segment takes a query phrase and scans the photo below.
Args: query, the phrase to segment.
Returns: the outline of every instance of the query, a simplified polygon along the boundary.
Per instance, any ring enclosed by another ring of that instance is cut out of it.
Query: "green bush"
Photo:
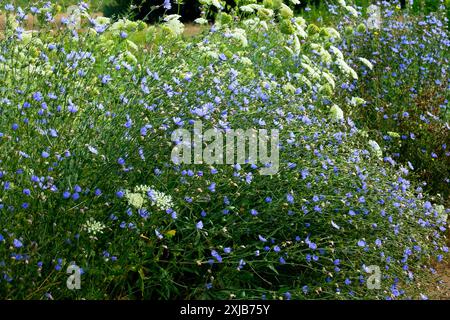
[[[413,0],[412,7],[412,11],[416,13],[423,13],[428,14],[432,12],[436,12],[439,11],[439,6],[446,1],[440,0]]]

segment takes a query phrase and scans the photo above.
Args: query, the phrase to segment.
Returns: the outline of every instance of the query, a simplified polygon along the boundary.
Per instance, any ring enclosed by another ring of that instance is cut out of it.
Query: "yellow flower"
[[[176,230],[170,230],[165,233],[167,235],[165,236],[171,237],[175,236],[176,232]]]

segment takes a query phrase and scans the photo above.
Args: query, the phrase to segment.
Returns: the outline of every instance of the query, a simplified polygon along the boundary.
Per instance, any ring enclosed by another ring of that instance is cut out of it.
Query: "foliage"
[[[132,18],[149,22],[157,22],[163,14],[177,14],[181,15],[183,21],[192,21],[200,15],[200,1],[195,0],[172,1],[166,0],[115,0],[114,2],[104,6],[103,10],[106,16],[111,17],[121,17],[128,16],[128,18]]]
[[[356,56],[338,48],[344,35],[333,28],[309,24],[301,17],[291,18],[287,8],[248,4],[232,12],[237,21],[222,15],[211,29],[197,37],[185,39],[177,15],[166,16],[161,24],[149,26],[141,22],[90,17],[85,5],[80,5],[81,15],[68,18],[60,27],[51,22],[56,8],[49,4],[34,12],[41,24],[38,32],[21,29],[23,15],[10,6],[6,7],[8,26],[0,42],[0,296],[6,298],[88,298],[219,299],[242,298],[299,299],[424,298],[427,293],[420,284],[430,273],[429,262],[444,259],[448,209],[433,203],[416,183],[408,179],[410,169],[397,163],[379,148],[377,140],[355,124],[338,98],[345,96],[343,85],[360,77],[353,66]],[[181,128],[192,130],[194,120],[203,120],[205,126],[223,130],[234,128],[278,129],[280,134],[280,167],[277,175],[261,176],[257,167],[271,164],[200,165],[176,164],[171,161],[172,131]],[[83,271],[80,290],[68,290],[66,268],[75,262]],[[367,288],[372,265],[380,267],[381,290]],[[368,63],[359,59],[358,68]]]

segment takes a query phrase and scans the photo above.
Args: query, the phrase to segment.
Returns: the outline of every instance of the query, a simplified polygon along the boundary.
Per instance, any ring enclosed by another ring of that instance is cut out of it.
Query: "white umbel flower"
[[[333,89],[335,89],[335,84],[334,75],[325,71],[323,71],[322,74],[323,78],[330,84]]]
[[[322,45],[315,43],[311,43],[311,48],[320,56],[322,61],[327,62],[325,63],[331,62],[332,58],[330,53],[326,50],[324,49]]]
[[[354,7],[350,6],[347,6],[345,7],[348,12],[354,17],[358,17],[358,13],[356,9]]]
[[[220,0],[212,0],[211,3],[211,4],[217,8],[217,9],[221,9],[223,8],[220,2],[218,1]]]
[[[98,233],[103,233],[104,228],[105,230],[105,226],[103,223],[99,222],[92,218],[91,218],[83,225],[83,229],[88,233],[95,236]]]
[[[374,153],[378,158],[382,158],[382,151],[379,145],[376,141],[372,140],[369,140],[369,145]]]
[[[254,9],[249,5],[245,5],[238,8],[243,12],[249,13],[253,13],[254,11]]]
[[[244,64],[245,65],[252,65],[252,61],[248,58],[246,57],[241,57],[240,60],[240,62]]]
[[[344,59],[343,52],[342,54],[341,50],[334,46],[330,46],[330,49],[335,56],[339,59]]]
[[[354,106],[358,106],[363,104],[367,102],[363,99],[359,97],[352,97],[350,101],[350,105]]]
[[[165,211],[168,209],[173,208],[174,204],[173,203],[172,197],[169,195],[167,195],[162,192],[155,190],[151,189],[153,190],[148,191],[148,196],[149,196],[151,200],[153,205],[157,207],[159,209]]]
[[[340,121],[344,120],[344,113],[340,107],[335,104],[331,107],[330,112],[330,113],[332,120],[336,121]]]
[[[109,25],[111,21],[111,19],[103,16],[98,16],[100,17],[95,18],[95,22],[98,24],[103,25]]]
[[[178,20],[176,19],[172,19],[168,21],[164,24],[176,35],[181,35],[184,31],[184,24]]]
[[[246,47],[248,45],[248,41],[246,36],[246,32],[244,29],[238,28],[234,28],[236,29],[233,29],[231,34],[232,38],[236,39],[241,43],[243,47]]]
[[[368,60],[362,57],[357,58],[360,60],[358,61],[360,61],[371,70],[373,70],[373,64]]]
[[[330,27],[325,27],[324,30],[326,35],[328,35],[328,37],[336,39],[341,39],[340,33],[334,28]]]
[[[145,202],[145,200],[142,194],[140,193],[132,193],[127,191],[125,194],[125,196],[129,204],[137,209],[141,209],[143,206]]]
[[[137,209],[140,209],[148,205],[154,206],[159,209],[164,211],[168,209],[173,208],[174,204],[171,196],[157,190],[152,186],[143,185],[139,185],[134,188],[134,192],[126,191],[125,193],[125,197],[129,204]]]
[[[201,24],[199,25],[204,25],[208,23],[208,20],[204,18],[198,18],[194,20],[194,23]]]
[[[356,80],[358,79],[358,75],[357,74],[343,59],[337,59],[336,62],[339,67],[341,70],[343,72],[351,77]]]

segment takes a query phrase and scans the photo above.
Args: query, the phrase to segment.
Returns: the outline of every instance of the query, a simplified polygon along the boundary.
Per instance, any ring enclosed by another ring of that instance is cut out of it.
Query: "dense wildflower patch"
[[[87,5],[81,3],[79,19],[68,17],[60,27],[52,23],[53,6],[49,4],[31,11],[42,21],[38,32],[22,29],[23,9],[7,7],[8,25],[0,44],[0,296],[7,298],[222,298],[310,299],[315,298],[418,298],[428,293],[418,284],[430,271],[429,262],[442,259],[448,249],[444,244],[448,210],[431,202],[418,184],[408,179],[411,169],[400,164],[382,151],[376,139],[357,127],[333,95],[339,96],[344,84],[360,77],[339,46],[341,34],[335,28],[312,26],[283,7],[268,8],[261,5],[248,5],[239,21],[223,19],[200,36],[187,40],[180,36],[183,26],[176,15],[167,16],[160,26],[147,26],[140,22],[89,17]],[[279,133],[279,171],[274,175],[261,175],[258,169],[272,164],[175,164],[171,159],[172,133],[181,127],[192,131],[196,121],[222,132],[239,128],[276,129]],[[80,291],[66,288],[67,267],[75,264],[82,268]],[[380,273],[380,287],[370,287],[375,270]],[[363,56],[357,63],[369,65]]]
[[[425,15],[414,14],[414,7],[409,10],[401,10],[396,2],[379,2],[378,10],[361,8],[358,18],[350,17],[333,6],[334,19],[341,21],[337,29],[346,35],[338,47],[355,63],[359,65],[361,55],[370,63],[357,68],[351,63],[361,74],[359,81],[350,81],[342,85],[342,103],[357,125],[367,130],[393,158],[405,164],[410,163],[414,167],[414,171],[426,184],[425,189],[438,196],[437,201],[448,204],[450,200],[450,153],[449,149],[450,91],[449,75],[450,57],[450,42],[447,17],[444,1],[434,1],[439,10],[434,10]],[[343,103],[351,100],[355,95],[363,99],[360,103]]]

